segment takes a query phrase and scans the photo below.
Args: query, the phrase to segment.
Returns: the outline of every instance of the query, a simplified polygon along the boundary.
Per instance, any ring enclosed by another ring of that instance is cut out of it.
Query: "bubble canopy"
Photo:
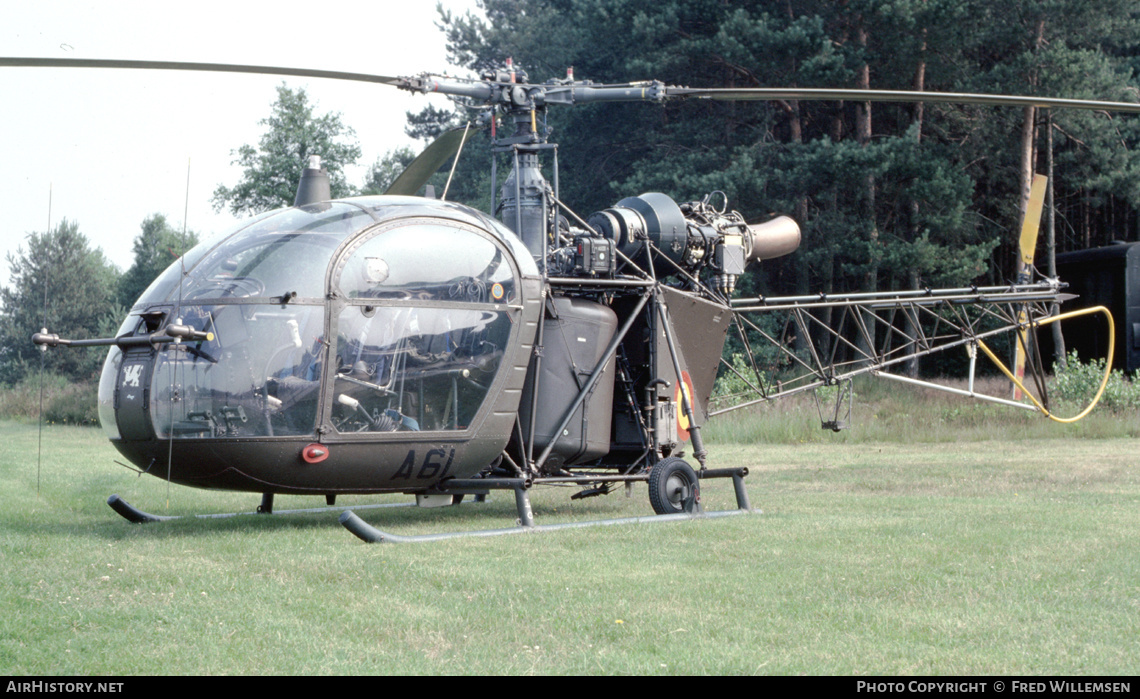
[[[133,311],[158,303],[176,303],[187,298],[272,297],[295,291],[300,298],[324,298],[328,279],[325,273],[337,251],[385,219],[419,216],[439,218],[440,224],[463,223],[480,228],[508,249],[524,276],[538,274],[532,257],[514,233],[480,212],[461,205],[440,202],[429,205],[419,198],[374,196],[275,211],[242,223],[236,230],[198,244],[161,274],[136,302]],[[415,261],[416,267],[430,267],[443,262],[458,262],[468,254],[459,239],[434,235],[435,248],[421,244],[422,256]],[[178,290],[178,280],[185,275],[184,282]]]
[[[460,205],[408,197],[377,197],[343,200],[277,211],[254,219],[229,234],[199,244],[157,278],[136,303],[119,334],[147,334],[161,315],[214,335],[212,340],[144,349],[147,365],[116,347],[109,351],[100,385],[100,419],[111,439],[197,439],[315,437],[319,426],[332,429],[333,437],[382,432],[462,431],[473,429],[517,328],[509,314],[519,304],[520,278],[539,274],[531,255],[512,232],[479,212]],[[133,412],[123,398],[134,388],[147,388],[144,408]]]

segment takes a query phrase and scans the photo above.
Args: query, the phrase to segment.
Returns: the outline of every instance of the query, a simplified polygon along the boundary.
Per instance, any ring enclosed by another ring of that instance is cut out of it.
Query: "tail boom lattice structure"
[[[1034,328],[1051,316],[1054,305],[1067,298],[1057,280],[1002,286],[739,299],[732,301],[736,336],[744,350],[742,356],[750,371],[723,362],[726,367],[750,388],[747,393],[720,397],[722,402],[710,415],[732,411],[780,397],[841,383],[859,375],[869,373],[1033,410],[1038,406],[973,393],[975,350],[986,339]],[[968,391],[908,378],[890,371],[924,356],[963,347],[970,356],[970,386]],[[1039,358],[1034,373],[1038,395],[1046,397]]]

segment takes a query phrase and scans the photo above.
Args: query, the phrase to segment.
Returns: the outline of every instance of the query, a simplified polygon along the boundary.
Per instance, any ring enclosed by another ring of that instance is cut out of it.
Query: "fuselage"
[[[162,274],[133,306],[118,335],[145,335],[167,323],[178,322],[213,335],[210,340],[110,349],[99,386],[100,423],[118,450],[143,471],[184,485],[261,492],[326,494],[424,490],[445,477],[471,478],[498,458],[512,433],[542,308],[542,282],[532,257],[513,232],[482,213],[461,205],[412,197],[379,196],[335,201],[271,212],[194,248]]]

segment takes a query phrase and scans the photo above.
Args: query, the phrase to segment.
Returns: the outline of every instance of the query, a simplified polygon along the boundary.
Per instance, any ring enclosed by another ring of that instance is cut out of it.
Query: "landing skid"
[[[350,510],[344,511],[338,519],[344,527],[367,543],[405,543],[435,541],[465,537],[487,537],[511,534],[528,533],[597,526],[681,521],[749,514],[760,514],[759,510],[736,509],[703,513],[683,513],[667,515],[658,515],[544,525],[517,526],[510,528],[404,536],[389,534],[377,529],[366,523]]]
[[[107,503],[115,512],[130,522],[138,524],[153,523],[192,518],[201,519],[221,519],[240,516],[253,515],[262,515],[271,513],[261,509],[254,511],[211,514],[201,514],[182,516],[167,516],[152,514],[138,509],[116,494],[108,498]],[[414,502],[364,505],[323,507],[272,511],[273,514],[281,515],[323,513],[328,512],[343,512],[350,509],[372,509],[416,506]]]
[[[507,528],[404,536],[389,534],[367,524],[350,509],[346,509],[339,518],[340,523],[353,534],[367,543],[406,543],[436,541],[466,537],[486,537],[598,526],[684,521],[748,514],[760,514],[759,510],[751,509],[743,482],[748,469],[722,469],[699,471],[699,479],[732,477],[738,509],[709,512],[703,512],[698,497],[694,496],[684,502],[683,512],[668,514],[543,525],[535,525],[529,495],[531,483],[515,479],[503,479],[500,485],[490,478],[479,482],[484,488],[514,489],[517,510],[519,514],[518,526]],[[547,483],[574,479],[546,479]],[[540,479],[536,483],[544,482]]]

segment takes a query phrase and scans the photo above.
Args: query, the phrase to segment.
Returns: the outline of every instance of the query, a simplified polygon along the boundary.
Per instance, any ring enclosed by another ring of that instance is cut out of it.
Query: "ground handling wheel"
[[[700,511],[700,493],[699,480],[696,473],[691,466],[679,457],[669,457],[660,461],[651,468],[648,483],[650,502],[656,514],[672,514],[685,513],[694,514]]]

